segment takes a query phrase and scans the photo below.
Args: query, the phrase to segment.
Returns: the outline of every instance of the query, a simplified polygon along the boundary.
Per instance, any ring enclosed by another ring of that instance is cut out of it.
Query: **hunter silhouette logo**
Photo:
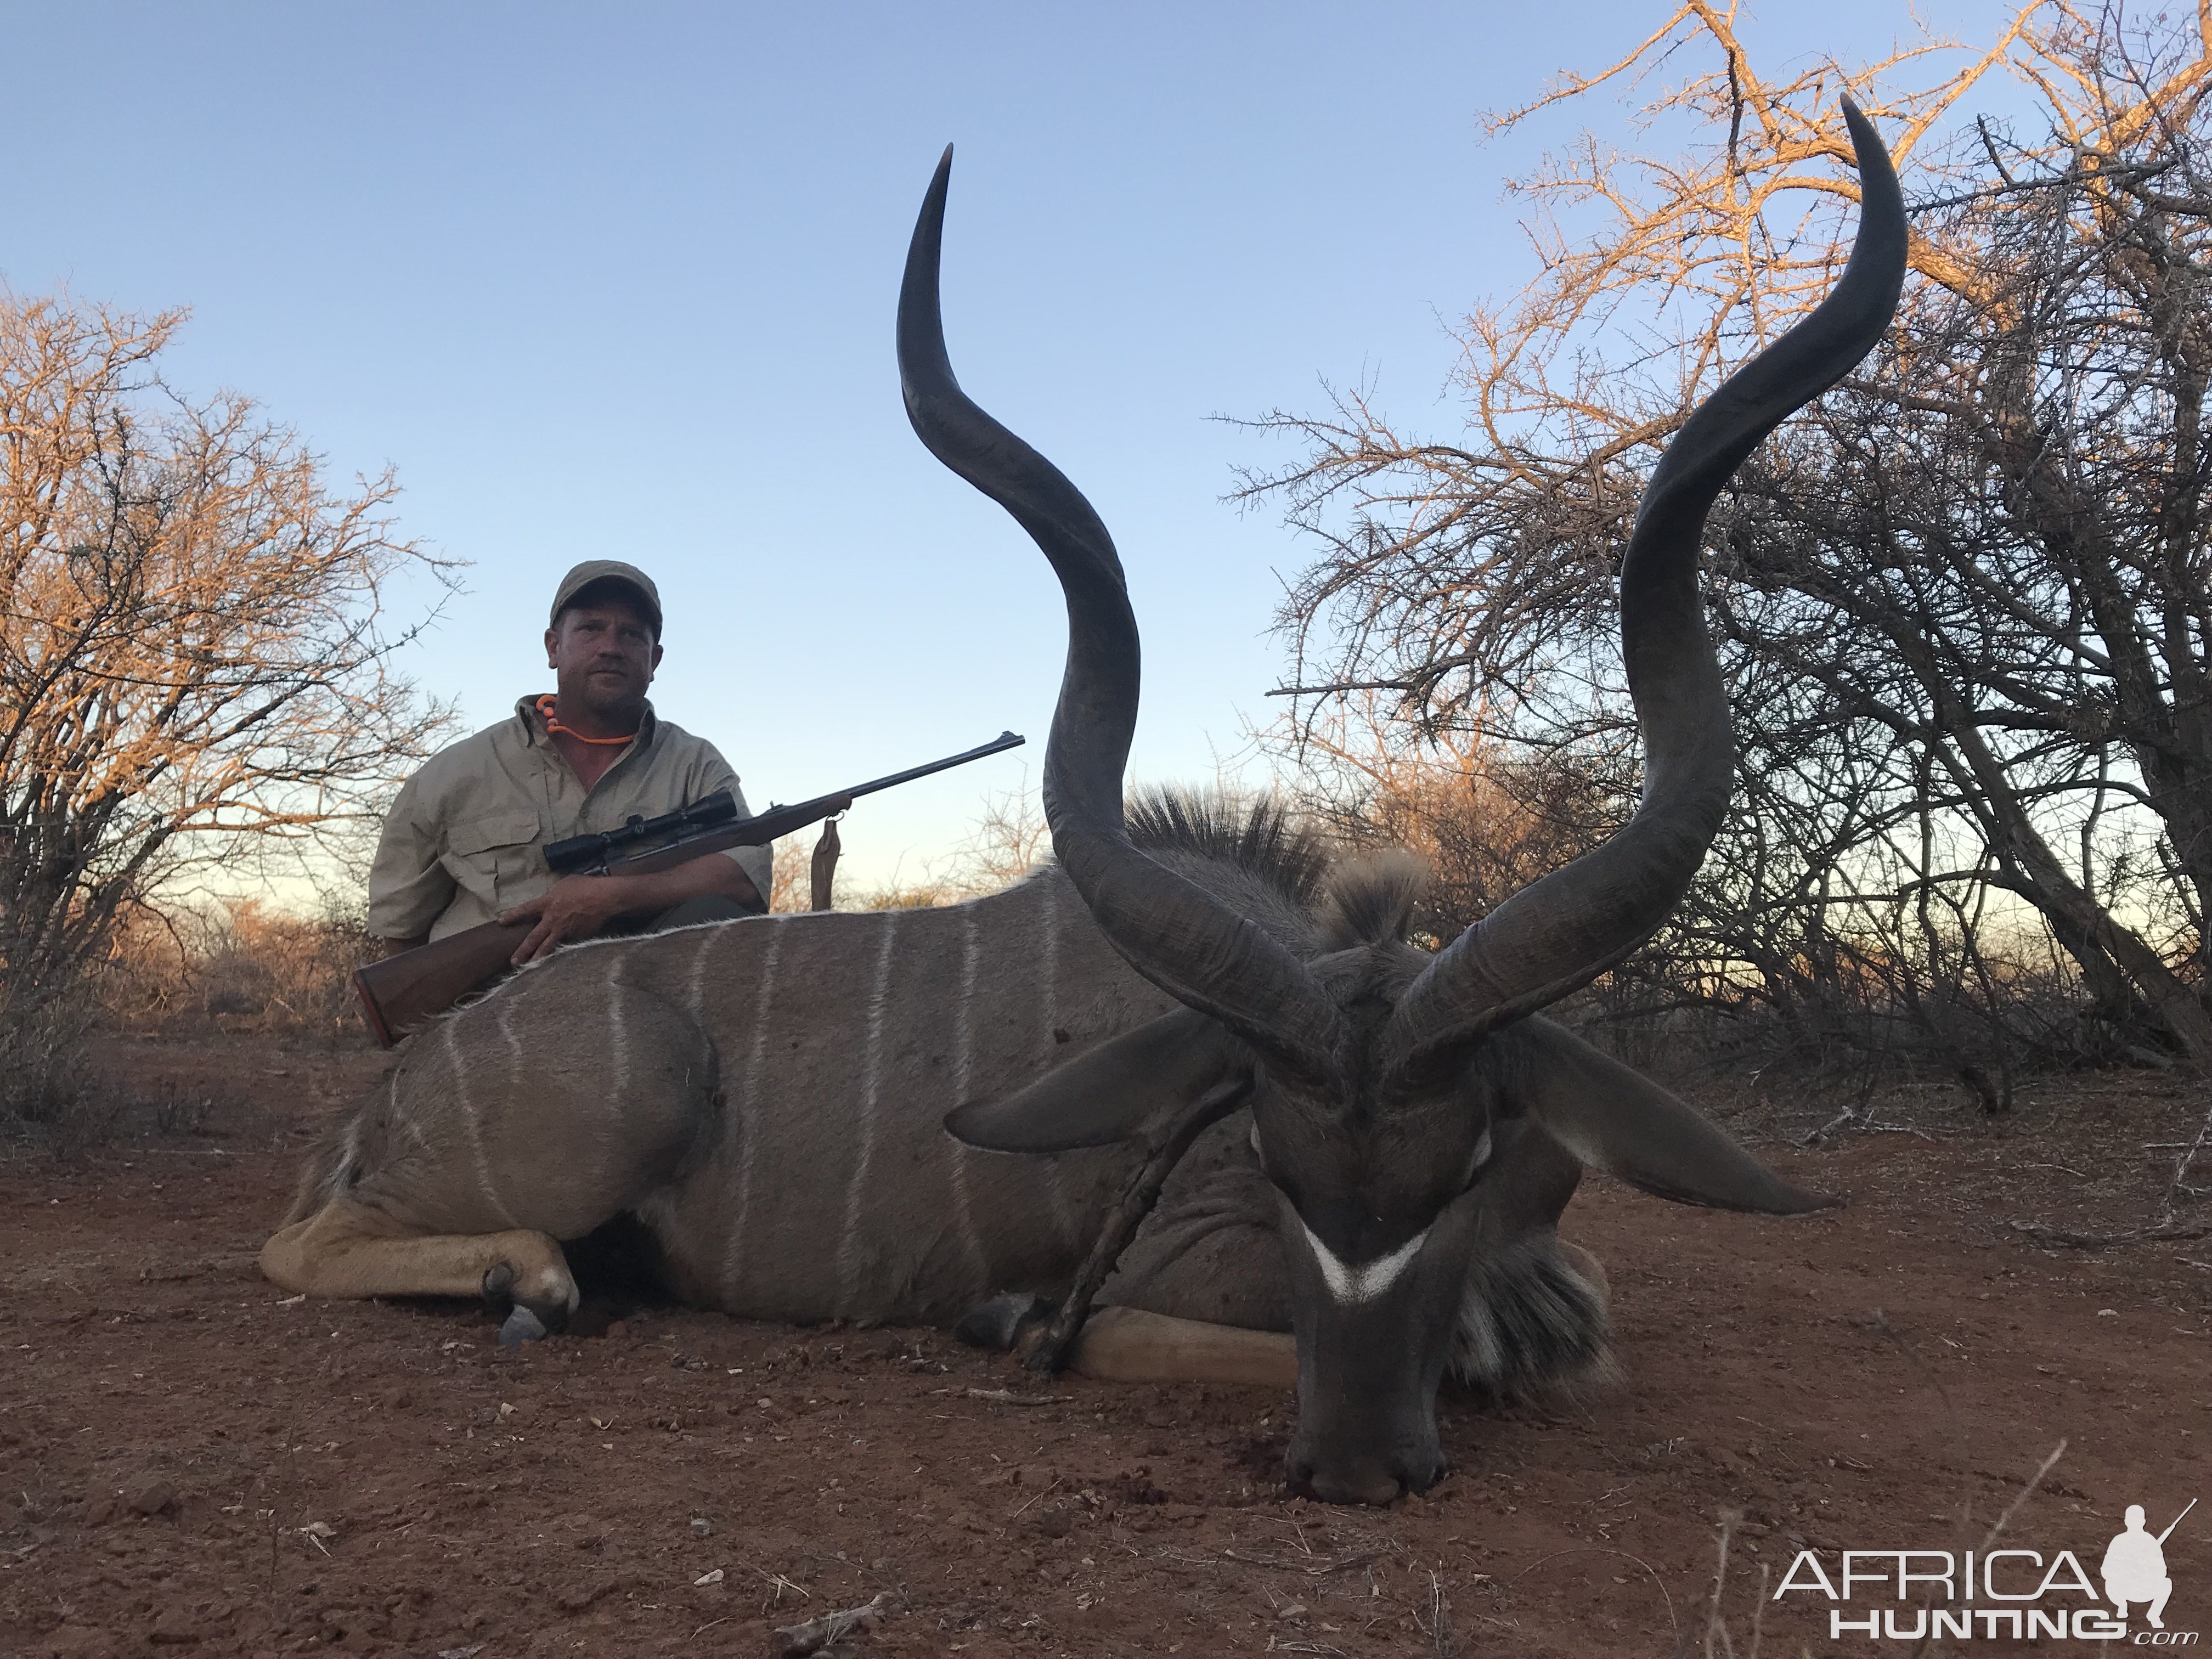
[[[2075,1551],[2062,1548],[2054,1554],[2019,1547],[1960,1552],[1927,1549],[1845,1550],[1834,1577],[1812,1550],[1800,1550],[1771,1598],[1810,1592],[1830,1601],[1830,1640],[1853,1635],[1887,1640],[1971,1639],[2114,1641],[2158,1648],[2194,1646],[2198,1632],[2166,1630],[2163,1615],[2173,1589],[2164,1546],[2198,1501],[2192,1498],[2162,1532],[2149,1533],[2144,1505],[2128,1505],[2124,1530],[2110,1538],[2099,1566],[2102,1595]],[[2130,1606],[2142,1606],[2148,1629],[2130,1632]],[[1887,1607],[1849,1607],[1856,1599],[1893,1603]]]
[[[2130,1505],[2124,1514],[2125,1530],[2113,1537],[2106,1549],[2100,1569],[2106,1595],[2113,1604],[2120,1619],[2125,1620],[2130,1601],[2148,1601],[2147,1620],[2154,1631],[2164,1629],[2162,1613],[2173,1587],[2164,1560],[2163,1544],[2197,1502],[2193,1498],[2173,1522],[2154,1537],[2145,1532],[2146,1511],[2141,1504]]]

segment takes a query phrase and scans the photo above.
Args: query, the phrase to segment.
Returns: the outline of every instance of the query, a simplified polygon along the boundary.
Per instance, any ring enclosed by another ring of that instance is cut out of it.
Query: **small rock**
[[[690,1528],[696,1536],[703,1539],[711,1535],[714,1530],[712,1522],[708,1517],[696,1516],[690,1521]]]
[[[1308,1610],[1304,1604],[1292,1601],[1276,1608],[1275,1613],[1277,1618],[1286,1620],[1300,1618],[1305,1615]]]
[[[326,1541],[337,1537],[336,1530],[327,1522],[316,1519],[297,1529],[302,1534],[319,1540]]]
[[[149,1517],[172,1510],[178,1502],[178,1494],[173,1483],[159,1478],[151,1478],[126,1491],[124,1495],[125,1506],[140,1516]]]
[[[695,1587],[705,1587],[719,1584],[725,1581],[726,1575],[725,1569],[715,1568],[696,1578],[693,1581]]]

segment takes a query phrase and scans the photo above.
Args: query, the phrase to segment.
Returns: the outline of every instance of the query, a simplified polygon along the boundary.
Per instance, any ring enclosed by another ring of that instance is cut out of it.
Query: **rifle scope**
[[[738,812],[732,792],[722,789],[678,811],[651,818],[632,814],[618,829],[579,836],[549,844],[544,850],[548,866],[556,874],[575,873],[599,866],[615,856],[662,836],[673,836],[711,829],[734,819]]]

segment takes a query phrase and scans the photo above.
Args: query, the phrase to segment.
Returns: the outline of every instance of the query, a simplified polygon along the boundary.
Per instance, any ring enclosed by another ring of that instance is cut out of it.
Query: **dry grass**
[[[84,998],[58,996],[0,1024],[0,1141],[50,1138],[66,1130],[86,1114],[89,1094],[83,1080],[82,1054],[92,1024]]]
[[[370,953],[360,912],[301,916],[257,900],[243,900],[209,910],[146,920],[119,938],[105,979],[101,1000],[107,1018],[132,1029],[184,1036],[200,1030],[268,1036],[295,1042],[350,1041],[361,1030],[349,986],[350,972]]]
[[[118,923],[105,957],[82,981],[52,995],[32,1012],[0,1023],[0,1145],[67,1154],[139,1133],[164,1136],[192,1129],[208,1103],[202,1096],[171,1093],[149,1097],[118,1082],[99,1050],[121,1034],[186,1040],[216,1036],[263,1037],[291,1048],[351,1048],[368,1042],[353,1003],[349,976],[367,953],[367,938],[359,913],[302,916],[251,900],[165,915],[141,908]]]

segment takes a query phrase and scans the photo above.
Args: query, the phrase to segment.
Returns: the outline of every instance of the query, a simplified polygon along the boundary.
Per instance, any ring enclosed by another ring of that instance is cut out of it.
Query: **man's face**
[[[617,597],[568,607],[545,635],[549,666],[556,672],[557,691],[564,708],[572,713],[619,716],[639,711],[663,653],[642,611]]]

